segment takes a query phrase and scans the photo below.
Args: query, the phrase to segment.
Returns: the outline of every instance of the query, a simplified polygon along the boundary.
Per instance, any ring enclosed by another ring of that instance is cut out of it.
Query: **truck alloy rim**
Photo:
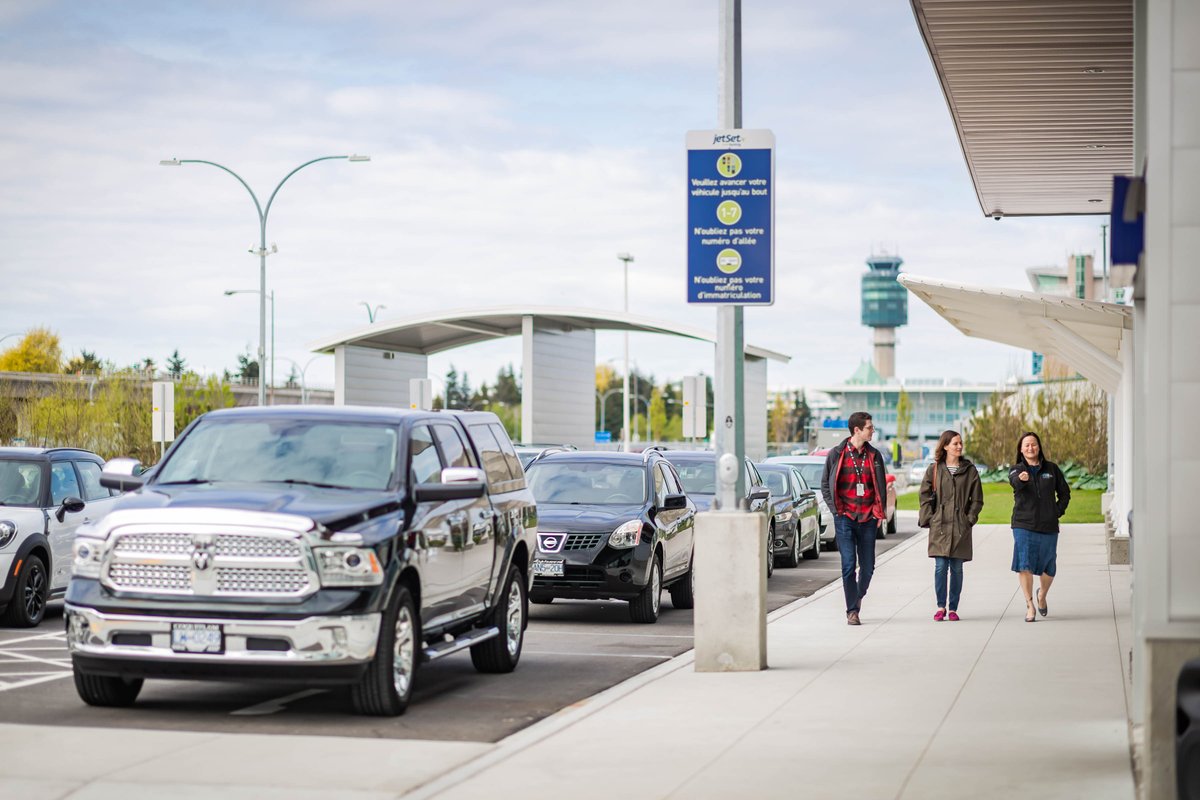
[[[31,619],[38,619],[45,604],[44,592],[45,588],[45,576],[39,565],[35,562],[30,565],[24,591],[24,601],[27,616]]]
[[[506,620],[506,645],[510,657],[516,656],[520,646],[523,617],[523,606],[520,586],[514,580],[510,587]]]
[[[393,668],[393,683],[396,693],[402,697],[406,695],[411,683],[415,649],[414,645],[413,622],[408,606],[401,606],[396,620],[395,633]]]

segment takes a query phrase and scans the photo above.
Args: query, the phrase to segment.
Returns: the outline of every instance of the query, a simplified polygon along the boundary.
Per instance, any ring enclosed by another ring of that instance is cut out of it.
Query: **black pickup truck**
[[[107,463],[101,482],[126,492],[102,520],[80,527],[74,544],[72,577],[66,595],[65,621],[77,692],[91,706],[132,705],[145,678],[256,679],[350,685],[353,708],[359,713],[390,717],[406,710],[419,664],[469,647],[475,668],[484,672],[509,672],[520,658],[527,618],[530,554],[535,551],[536,507],[512,444],[495,414],[479,412],[432,412],[366,408],[301,406],[224,410],[205,415],[189,426],[147,477],[131,458]]]

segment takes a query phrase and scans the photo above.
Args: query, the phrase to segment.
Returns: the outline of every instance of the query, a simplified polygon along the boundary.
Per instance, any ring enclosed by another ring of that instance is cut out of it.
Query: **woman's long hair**
[[[1021,446],[1025,438],[1032,436],[1038,444],[1039,452],[1039,462],[1043,462],[1048,459],[1040,438],[1036,432],[1028,431],[1019,436],[1016,457],[1013,463],[1015,465],[1026,463],[1021,450]]]
[[[940,463],[944,462],[946,457],[946,448],[955,437],[960,435],[957,431],[951,430],[945,430],[941,435],[935,447],[934,454],[934,461]]]

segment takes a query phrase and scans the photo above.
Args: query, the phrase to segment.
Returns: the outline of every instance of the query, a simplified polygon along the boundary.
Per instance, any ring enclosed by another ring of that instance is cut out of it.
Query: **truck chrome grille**
[[[306,591],[309,587],[309,574],[303,569],[254,568],[217,568],[217,593],[223,595],[233,594],[264,595],[277,595],[282,594],[297,595]]]
[[[243,533],[226,530],[209,533],[132,530],[122,534],[117,528],[105,559],[102,582],[113,590],[143,593],[235,598],[240,596],[295,601],[315,592],[320,585],[307,544],[300,534],[266,529]]]
[[[109,577],[116,588],[130,590],[179,592],[191,590],[191,572],[186,566],[118,563],[110,566]]]

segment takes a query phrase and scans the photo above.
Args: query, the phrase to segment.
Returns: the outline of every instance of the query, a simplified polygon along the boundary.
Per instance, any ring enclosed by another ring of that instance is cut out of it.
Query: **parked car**
[[[124,706],[134,703],[145,678],[254,679],[349,685],[351,706],[361,714],[394,717],[407,709],[419,665],[468,648],[477,671],[509,673],[520,660],[527,617],[526,597],[538,513],[515,452],[496,415],[480,412],[437,412],[351,407],[280,406],[212,411],[188,426],[147,480],[131,458],[106,463],[101,485],[130,490],[104,519],[78,529],[65,615],[77,693],[90,706]]]
[[[920,485],[929,466],[933,459],[925,458],[914,461],[909,465],[907,475],[909,485],[918,486]]]
[[[711,451],[663,450],[662,454],[676,468],[688,497],[695,502],[698,510],[705,511],[711,508],[716,494],[716,454]],[[771,517],[771,510],[768,503],[770,492],[753,462],[746,458],[744,464],[746,483],[744,499],[750,511],[764,513]],[[771,556],[774,525],[773,519],[768,525],[768,538],[765,546],[766,558],[765,568],[768,579],[773,575],[775,559]]]
[[[822,473],[825,462],[825,456],[790,456],[768,457],[764,463],[788,465],[797,469],[808,487],[815,493],[819,510],[819,535],[823,545],[829,549],[836,549],[836,539],[832,512],[827,506],[820,490]]]
[[[794,467],[780,464],[757,464],[757,468],[771,493],[772,517],[777,525],[772,540],[772,555],[786,567],[795,568],[802,558],[814,559],[819,557],[821,548],[819,525],[819,509],[815,493],[808,487],[800,473]]]
[[[527,469],[529,484],[538,505],[539,522],[537,555],[533,562],[532,602],[545,604],[557,598],[627,600],[632,621],[653,624],[659,617],[662,589],[667,588],[675,608],[693,608],[693,561],[696,506],[685,494],[674,467],[654,449],[643,453],[558,451],[539,456]]]
[[[833,527],[833,511],[826,506],[821,489],[822,472],[830,449],[820,449],[805,457],[782,456],[767,459],[767,463],[790,463],[800,468],[808,483],[817,493],[826,520],[823,524],[822,539],[830,548],[836,548],[836,534]],[[886,473],[885,516],[884,524],[880,528],[877,538],[883,539],[887,534],[897,533],[895,475]]]
[[[81,524],[97,520],[110,510],[116,493],[100,485],[103,460],[94,453],[82,449],[17,447],[0,449],[0,624],[17,627],[34,627],[42,621],[48,601],[64,596],[70,578],[72,545],[76,530]]]

